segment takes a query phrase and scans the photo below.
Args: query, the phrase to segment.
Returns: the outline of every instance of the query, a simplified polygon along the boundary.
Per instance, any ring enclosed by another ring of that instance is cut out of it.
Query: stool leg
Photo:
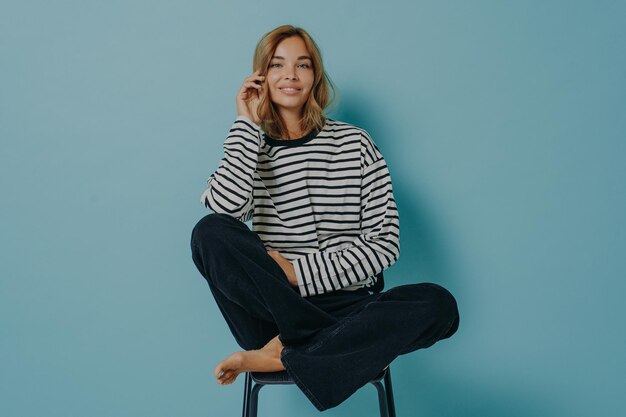
[[[390,373],[390,369],[388,366],[386,372],[384,379],[386,395],[387,397],[387,404],[389,412],[389,417],[396,417],[395,408],[391,379]]]
[[[376,382],[371,382],[375,387],[377,391],[378,395],[379,402],[380,416],[383,417],[389,417],[388,414],[388,407],[385,393],[385,389],[379,380]]]
[[[256,383],[252,388],[250,406],[249,417],[257,417],[258,403],[258,393],[260,390],[264,385],[262,384]]]
[[[250,413],[250,401],[251,385],[252,381],[251,380],[251,376],[250,372],[246,372],[245,382],[244,387],[243,410],[243,417],[249,417]]]

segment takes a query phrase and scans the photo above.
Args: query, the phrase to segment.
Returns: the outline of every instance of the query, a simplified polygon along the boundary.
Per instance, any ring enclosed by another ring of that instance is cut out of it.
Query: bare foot
[[[280,371],[285,369],[280,359],[280,355],[284,347],[277,336],[272,339],[262,348],[257,350],[243,351],[236,352],[220,362],[215,368],[214,373],[218,383],[224,385],[233,383],[237,377],[242,372],[250,371],[271,372]]]

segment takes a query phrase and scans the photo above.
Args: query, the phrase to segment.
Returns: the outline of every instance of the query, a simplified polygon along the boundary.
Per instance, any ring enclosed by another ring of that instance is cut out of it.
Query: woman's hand
[[[262,84],[265,80],[265,76],[260,75],[260,70],[258,70],[245,79],[236,97],[237,116],[246,116],[256,124],[260,124],[260,120],[257,114],[257,110],[260,100],[261,95],[263,92],[263,86]]]
[[[268,253],[278,264],[283,270],[288,279],[289,283],[293,286],[297,286],[298,284],[297,279],[293,265],[290,261],[285,258],[277,251],[268,251]]]

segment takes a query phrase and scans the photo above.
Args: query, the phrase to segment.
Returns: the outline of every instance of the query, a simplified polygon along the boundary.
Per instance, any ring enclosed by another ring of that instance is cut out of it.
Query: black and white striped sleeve
[[[200,201],[203,205],[216,213],[222,213],[230,215],[242,221],[246,221],[252,218],[254,207],[253,197],[252,193],[254,180],[254,174],[257,168],[260,139],[260,128],[246,116],[238,116],[233,124],[223,145],[224,155],[217,170],[208,177],[207,188],[201,196]]]
[[[346,248],[334,252],[321,251],[313,252],[292,261],[298,281],[299,292],[304,297],[334,291],[367,280],[370,276],[374,283],[377,275],[398,260],[400,254],[399,217],[393,193],[391,177],[386,163],[381,153],[367,132],[361,133],[361,234]]]

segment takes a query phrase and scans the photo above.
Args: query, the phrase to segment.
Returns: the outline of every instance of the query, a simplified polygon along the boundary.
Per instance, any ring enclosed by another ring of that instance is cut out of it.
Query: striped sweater
[[[374,286],[382,272],[399,259],[399,215],[393,194],[391,178],[385,160],[367,131],[345,122],[328,119],[321,131],[314,131],[302,138],[290,140],[279,140],[267,136],[260,127],[245,116],[237,116],[224,143],[224,155],[218,168],[208,179],[206,191],[201,195],[201,203],[214,212],[228,214],[242,221],[252,220],[252,229],[264,243],[266,249],[278,251],[293,264],[297,278],[299,294],[305,297],[343,289],[348,290]]]

